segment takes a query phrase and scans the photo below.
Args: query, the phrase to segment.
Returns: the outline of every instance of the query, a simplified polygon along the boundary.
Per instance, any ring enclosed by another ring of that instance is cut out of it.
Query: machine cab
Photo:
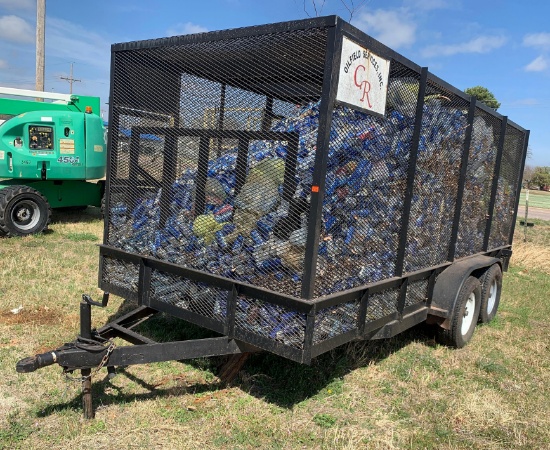
[[[91,124],[90,134],[86,133],[86,122],[101,118],[80,112],[34,111],[18,115],[0,125],[0,177],[35,179],[47,179],[82,180],[103,177],[105,162],[104,143],[101,125],[96,132],[91,131],[97,124]],[[87,168],[88,158],[91,166]]]

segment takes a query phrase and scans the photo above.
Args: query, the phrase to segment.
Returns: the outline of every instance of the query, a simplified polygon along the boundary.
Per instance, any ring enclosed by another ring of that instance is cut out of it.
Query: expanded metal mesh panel
[[[317,135],[304,125],[310,118],[311,105],[318,105],[322,87],[327,35],[326,28],[312,29],[251,36],[155,47],[114,53],[113,126],[111,153],[111,194],[108,209],[107,243],[115,247],[296,296],[301,292],[309,207],[308,195],[311,182]]]
[[[333,113],[330,148],[328,157],[325,192],[323,203],[323,227],[320,238],[316,291],[316,295],[325,295],[394,276],[398,243],[402,224],[401,218],[406,187],[407,172],[413,129],[418,87],[418,74],[393,61],[388,88],[388,100],[389,106],[385,118],[379,118],[345,107],[336,108]]]
[[[467,117],[469,102],[447,91],[432,81],[428,81],[418,151],[408,232],[408,240],[405,258],[405,271],[413,271],[439,264],[447,260],[451,239],[453,219],[455,215],[456,200],[461,161],[468,122]]]
[[[339,335],[353,330],[357,328],[360,302],[358,300],[337,305],[322,309],[316,313],[313,340],[313,345]]]
[[[235,318],[235,334],[238,339],[240,330],[247,331],[259,336],[282,343],[285,345],[298,349],[303,349],[304,345],[306,321],[306,315],[268,302],[251,298],[244,296],[239,296],[237,300]]]
[[[405,303],[405,307],[413,305],[420,303],[427,302],[428,298],[428,280],[417,280],[419,281],[409,282],[407,289]]]
[[[387,289],[377,293],[369,295],[366,317],[366,323],[388,316],[397,312],[398,308],[398,302],[400,294],[400,288],[394,288],[392,289]]]
[[[203,316],[223,321],[227,315],[227,302],[229,291],[210,286],[204,283],[196,282],[175,275],[153,270],[151,276],[151,299],[173,305],[179,308],[199,314]]]
[[[510,244],[510,234],[516,203],[517,196],[519,195],[519,179],[520,175],[524,142],[524,134],[511,125],[507,125],[499,176],[491,226],[491,232],[489,242],[489,249]]]
[[[113,287],[135,295],[137,295],[139,276],[139,265],[131,263],[114,258],[104,256],[102,257],[103,263],[102,265],[103,269],[101,276],[102,283],[106,283]]]
[[[500,136],[501,120],[477,107],[472,130],[472,135],[463,195],[463,199],[457,238],[455,257],[459,258],[474,254],[482,251],[489,208],[495,163]]]

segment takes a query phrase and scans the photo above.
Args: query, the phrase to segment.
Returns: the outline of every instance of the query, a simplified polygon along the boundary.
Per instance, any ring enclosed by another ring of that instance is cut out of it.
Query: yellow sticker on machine
[[[74,140],[70,139],[61,139],[59,140],[60,150],[60,154],[73,154],[75,153],[74,144]]]
[[[101,145],[94,145],[94,151],[97,152],[103,152],[103,146]]]

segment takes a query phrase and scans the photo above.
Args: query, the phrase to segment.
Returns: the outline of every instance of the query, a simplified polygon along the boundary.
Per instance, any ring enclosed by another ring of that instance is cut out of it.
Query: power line
[[[69,81],[70,86],[70,94],[72,94],[73,93],[72,88],[74,82],[80,82],[83,80],[73,78],[73,62],[71,62],[70,69],[70,76],[68,77],[60,77],[60,79]]]

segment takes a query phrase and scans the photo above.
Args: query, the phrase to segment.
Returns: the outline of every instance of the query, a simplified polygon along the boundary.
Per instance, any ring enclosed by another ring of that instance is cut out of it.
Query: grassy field
[[[536,207],[550,209],[550,192],[544,191],[533,190],[529,190],[529,207]],[[520,196],[520,200],[519,205],[525,206],[526,191],[522,189]]]
[[[371,449],[550,449],[550,352],[549,348],[550,222],[536,221],[525,243],[519,231],[512,266],[505,276],[500,312],[491,324],[478,327],[471,343],[462,350],[452,350],[435,343],[432,330],[422,325],[392,339],[345,346],[320,357],[308,368],[270,354],[251,356],[236,382],[224,387],[216,376],[216,360],[198,360],[187,363],[173,362],[128,367],[110,382],[105,381],[105,370],[94,380],[96,419],[88,421],[82,419],[79,384],[65,379],[56,365],[31,374],[18,375],[13,367],[20,358],[50,349],[73,339],[78,332],[78,305],[82,293],[91,293],[96,300],[101,293],[97,287],[98,244],[102,234],[102,224],[96,208],[86,212],[56,216],[47,235],[0,240],[0,448],[51,449],[171,448],[192,449]],[[163,317],[154,320],[145,331],[154,336],[182,338],[198,331],[173,318]],[[94,309],[94,324],[98,326],[129,305],[113,296],[107,309]],[[9,310],[21,306],[21,313],[14,315]]]

